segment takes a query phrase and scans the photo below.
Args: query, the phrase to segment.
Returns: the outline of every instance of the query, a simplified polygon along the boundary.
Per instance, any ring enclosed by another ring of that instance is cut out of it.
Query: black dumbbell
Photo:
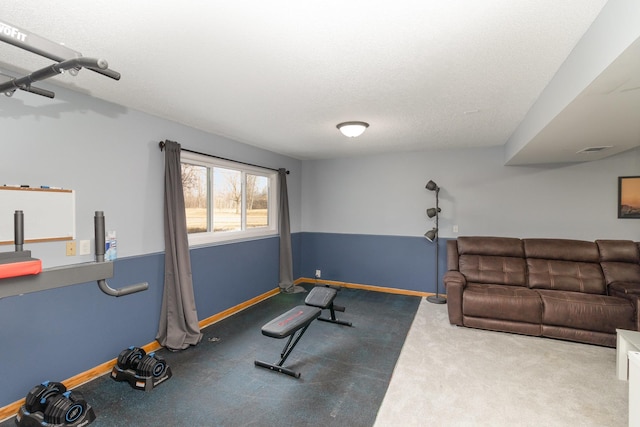
[[[147,353],[141,348],[132,346],[127,349],[123,350],[119,355],[117,361],[117,365],[120,369],[125,370],[129,369],[136,370],[140,361]]]
[[[81,393],[76,391],[67,391],[67,392],[57,395],[51,400],[44,413],[44,419],[46,423],[57,425],[64,424],[71,424],[77,421],[85,414],[87,407],[87,403]]]
[[[30,390],[25,399],[25,410],[30,413],[39,412],[44,412],[48,404],[52,398],[67,391],[67,390],[63,383],[46,381],[36,386]]]
[[[156,378],[160,377],[166,373],[167,367],[165,360],[154,353],[149,354],[144,356],[139,362],[137,366],[136,373],[141,376],[146,377],[152,377]]]

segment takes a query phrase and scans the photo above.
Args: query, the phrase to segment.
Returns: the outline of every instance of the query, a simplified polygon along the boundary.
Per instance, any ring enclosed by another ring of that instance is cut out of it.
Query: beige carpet
[[[548,339],[450,326],[445,305],[432,304],[423,299],[403,348],[375,423],[376,427],[403,426],[626,426],[628,422],[628,383],[616,379],[616,354],[615,349]]]

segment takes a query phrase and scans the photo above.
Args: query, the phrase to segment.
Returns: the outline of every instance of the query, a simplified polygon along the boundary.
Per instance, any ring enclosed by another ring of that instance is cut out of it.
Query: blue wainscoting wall
[[[233,244],[205,247],[192,250],[191,256],[195,297],[199,318],[203,319],[237,305],[277,287],[279,279],[279,238],[275,237]]]
[[[121,350],[132,345],[145,345],[154,341],[157,331],[164,284],[164,252],[116,260],[114,266],[114,277],[107,280],[111,287],[116,288],[145,281],[149,283],[149,289],[143,292],[115,298],[102,293],[95,282],[70,286],[0,299],[0,383],[0,408],[23,398],[32,387],[46,380],[62,381],[116,358]],[[191,255],[194,290],[199,320],[205,319],[277,287],[279,276],[279,237],[191,249]],[[300,236],[293,234],[292,239],[295,269],[294,278],[299,276]]]
[[[322,270],[322,279],[344,282],[435,293],[435,243],[431,243],[423,237],[302,232],[301,237],[302,254],[301,259],[301,276],[313,278],[316,269]],[[446,269],[446,239],[441,239],[439,243],[439,260],[440,292],[444,293],[441,279]]]
[[[95,282],[87,283],[0,299],[0,340],[3,344],[0,354],[0,408],[23,398],[33,386],[45,380],[62,381],[114,359],[122,349],[132,345],[145,345],[154,341],[157,331],[164,284],[164,253],[156,253],[116,260],[114,266],[114,277],[107,280],[111,287],[116,288],[145,281],[150,284],[147,291],[116,298],[103,294]],[[315,269],[321,269],[323,279],[422,292],[434,292],[435,245],[419,237],[304,232],[292,234],[294,277],[314,277]],[[191,249],[192,272],[198,317],[202,320],[242,303],[277,287],[279,279],[279,237]],[[440,242],[440,278],[446,268],[446,244],[443,238]]]
[[[75,285],[0,299],[0,340],[3,344],[0,353],[0,376],[2,383],[0,390],[0,408],[24,397],[33,386],[46,380],[61,381],[93,368],[116,357],[121,350],[131,345],[144,345],[154,340],[157,331],[160,303],[162,296],[162,275],[163,257],[159,254],[116,260],[114,267],[114,277],[107,280],[111,287],[116,288],[145,281],[150,284],[147,291],[116,298],[102,293],[95,282]]]

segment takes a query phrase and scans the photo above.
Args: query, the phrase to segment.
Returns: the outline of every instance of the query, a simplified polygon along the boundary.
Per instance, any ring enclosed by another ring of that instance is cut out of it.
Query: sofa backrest
[[[640,283],[640,249],[636,243],[632,241],[618,240],[596,240],[600,255],[600,260],[607,285],[616,282],[623,282]]]
[[[523,243],[528,271],[528,284],[529,288],[562,290],[596,294],[606,294],[606,285],[602,269],[599,263],[600,259],[598,248],[595,242],[564,239],[523,239]]]
[[[522,286],[526,286],[526,266],[522,241],[516,238],[469,236],[465,237],[458,237],[457,241],[458,263],[459,270],[466,278],[468,282],[491,284],[500,284]]]

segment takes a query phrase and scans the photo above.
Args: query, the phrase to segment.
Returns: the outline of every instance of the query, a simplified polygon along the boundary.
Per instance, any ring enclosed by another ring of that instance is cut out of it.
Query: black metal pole
[[[120,74],[108,69],[108,63],[103,59],[86,58],[83,57],[79,58],[74,58],[63,61],[35,71],[28,75],[20,78],[10,80],[0,84],[0,92],[15,90],[30,86],[34,82],[44,80],[58,75],[65,70],[73,69],[77,67],[84,67],[100,73],[117,80],[120,78]]]
[[[200,152],[188,149],[182,148],[181,147],[181,151],[183,151],[208,157],[210,157],[222,160],[229,161],[245,165],[252,166],[275,171],[279,171],[279,169],[263,166],[258,165],[250,163],[239,161],[218,156]],[[163,151],[166,145],[165,141],[161,141],[159,144],[160,151]],[[290,174],[290,170],[286,170],[286,175]]]
[[[105,246],[105,220],[103,211],[96,211],[94,218],[95,248],[96,262],[104,262]]]
[[[446,299],[439,295],[439,231],[439,192],[440,188],[438,186],[435,191],[436,195],[436,235],[434,241],[436,246],[435,269],[436,290],[436,294],[431,296],[427,297],[427,300],[432,303],[438,304],[442,304],[446,303]]]
[[[14,235],[15,251],[19,252],[23,251],[24,235],[24,216],[22,210],[16,210],[14,213]]]

